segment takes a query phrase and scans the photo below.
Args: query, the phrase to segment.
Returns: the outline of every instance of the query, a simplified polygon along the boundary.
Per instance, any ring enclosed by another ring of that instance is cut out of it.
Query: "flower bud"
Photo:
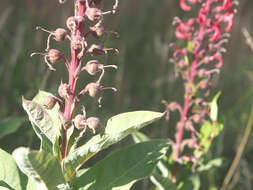
[[[47,57],[50,63],[55,63],[61,60],[62,56],[61,52],[55,49],[50,49],[48,52],[46,57]]]
[[[50,96],[47,96],[44,98],[43,105],[45,108],[50,110],[53,109],[53,108],[55,105],[57,101],[55,97],[48,95]]]
[[[72,16],[68,18],[66,22],[66,26],[67,26],[70,31],[71,29],[71,31],[76,29],[77,24],[76,20],[74,16]]]
[[[95,97],[98,93],[100,89],[99,83],[89,83],[85,88],[85,92],[86,90],[91,97]]]
[[[74,119],[74,124],[77,129],[81,129],[86,127],[86,125],[85,121],[86,121],[84,116],[80,114],[78,114]]]
[[[58,93],[62,98],[66,99],[70,98],[69,97],[70,92],[69,85],[65,83],[61,83],[58,89]]]
[[[100,119],[96,117],[91,117],[86,120],[86,124],[88,127],[88,128],[92,130],[92,131],[94,135],[96,133],[96,129],[99,127],[100,123]]]
[[[104,28],[101,24],[100,21],[99,23],[94,26],[93,26],[89,28],[92,33],[93,36],[98,39],[102,37],[104,33]]]
[[[54,39],[57,41],[61,41],[65,40],[65,39],[67,35],[67,31],[66,30],[62,28],[59,28],[55,30],[54,35]]]
[[[102,45],[92,44],[88,50],[89,53],[93,56],[98,56],[103,55],[105,51],[104,52],[104,47]]]
[[[85,13],[89,20],[93,21],[100,20],[103,14],[103,13],[100,9],[96,8],[88,8]]]
[[[101,68],[102,64],[98,64],[100,63],[96,60],[89,60],[91,61],[87,62],[86,66],[84,67],[87,72],[91,75],[94,75],[101,70]]]

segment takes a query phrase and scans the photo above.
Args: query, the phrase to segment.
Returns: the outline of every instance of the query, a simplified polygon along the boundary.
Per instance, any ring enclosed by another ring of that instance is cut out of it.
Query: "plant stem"
[[[70,63],[69,72],[69,81],[68,83],[70,91],[69,94],[69,98],[65,101],[65,105],[64,116],[67,120],[71,120],[72,118],[72,112],[71,114],[73,103],[74,105],[75,91],[76,83],[79,77],[74,75],[74,74],[79,64],[81,64],[80,59],[78,59],[78,55],[79,51],[75,50],[72,46],[72,42],[71,44],[71,55],[72,59]],[[62,158],[66,157],[68,153],[67,130],[66,128],[63,128],[63,137],[61,149],[62,154]],[[74,0],[74,7],[76,6],[76,2],[78,5],[75,17],[78,17],[85,18],[86,5],[84,1],[84,4],[76,1],[78,0]],[[84,22],[78,22],[77,25],[76,30],[71,31],[71,39],[78,37],[82,37]]]

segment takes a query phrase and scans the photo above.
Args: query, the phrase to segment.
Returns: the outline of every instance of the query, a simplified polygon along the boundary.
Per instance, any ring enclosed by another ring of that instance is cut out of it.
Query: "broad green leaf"
[[[1,121],[0,122],[0,138],[1,138],[7,135],[15,132],[21,125],[25,120],[25,118],[21,117],[11,117],[13,118],[8,118]]]
[[[154,169],[157,163],[166,153],[170,144],[164,140],[154,140],[146,142],[140,143],[118,150],[99,162],[94,166],[86,170],[79,175],[73,181],[74,189],[85,190],[124,190],[129,189],[134,182],[138,180],[146,177],[150,175]]]
[[[57,133],[58,137],[60,135],[61,127],[61,122],[58,115],[58,110],[59,112],[60,107],[58,103],[56,103],[56,104],[52,110],[46,110],[47,114],[48,113],[52,120],[54,124],[54,125],[57,129]],[[48,96],[54,96],[53,94],[40,90],[39,91],[35,97],[34,96],[33,101],[41,105],[43,104],[44,100],[45,97]]]
[[[27,99],[22,98],[23,102],[23,107],[29,116],[30,121],[34,123],[37,127],[38,126],[42,133],[46,135],[49,140],[53,143],[56,141],[56,137],[59,131],[58,126],[55,126],[54,123],[52,119],[48,113],[43,107],[43,106],[33,101],[25,100]]]
[[[112,141],[118,142],[119,141],[128,135],[143,127],[144,127],[155,121],[159,120],[164,114],[164,113],[148,111],[133,111],[135,112],[130,112],[124,113],[114,116],[108,120],[107,125],[105,129],[105,134],[108,134]]]
[[[24,190],[27,182],[27,177],[21,172],[20,171],[15,161],[10,154],[9,154],[1,149],[0,150],[0,182],[0,186],[5,187],[7,187],[7,185],[16,190]]]
[[[65,183],[64,177],[61,168],[58,158],[49,153],[47,153],[43,151],[31,151],[27,148],[21,147],[13,151],[13,156],[17,163],[21,171],[26,174],[29,178],[33,179],[37,184],[42,185],[42,184],[47,188],[50,190],[54,190],[58,189],[57,186],[64,185]]]
[[[219,91],[212,100],[212,102],[210,104],[210,117],[212,121],[217,121],[218,115],[218,106],[217,102],[219,97],[221,93],[221,91]]]
[[[199,172],[207,171],[215,167],[220,167],[222,165],[223,161],[223,159],[221,158],[217,158],[209,161],[208,162],[207,164],[203,164],[199,167],[197,169],[198,173]]]
[[[171,174],[168,169],[162,161],[160,160],[157,164],[157,165],[155,169],[150,177],[151,182],[156,186],[158,190],[165,190],[169,189],[172,190],[177,189],[176,185],[171,182]],[[132,134],[132,136],[134,140],[135,143],[144,142],[148,141],[151,139],[144,134],[140,132],[136,131],[136,132]]]
[[[53,150],[54,154],[59,155],[60,150],[59,143],[59,138],[61,131],[61,122],[58,115],[58,110],[59,112],[60,107],[58,103],[57,102],[53,109],[49,110],[44,109],[48,114],[53,122],[54,129],[57,131],[56,136],[55,142],[54,143],[52,147],[52,152]],[[34,96],[33,101],[41,105],[42,105],[46,96],[54,96],[54,95],[50,93],[45,91],[39,90],[39,91],[35,97]],[[41,149],[42,148],[47,148],[43,150],[49,151],[50,149],[50,143],[49,143],[47,138],[45,138],[45,135],[42,135]]]
[[[108,120],[104,135],[97,135],[91,138],[89,141],[72,152],[64,159],[63,166],[64,175],[66,180],[70,181],[75,172],[80,166],[97,153],[102,150],[126,137],[126,136],[147,125],[159,119],[163,116],[163,113],[147,111],[136,111],[134,112],[130,112],[117,115]]]

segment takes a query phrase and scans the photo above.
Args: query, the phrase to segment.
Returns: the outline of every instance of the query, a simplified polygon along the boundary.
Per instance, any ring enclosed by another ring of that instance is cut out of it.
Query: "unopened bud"
[[[168,105],[168,109],[173,112],[177,110],[179,106],[180,105],[176,102],[172,102]]]
[[[102,45],[92,44],[88,50],[89,54],[90,52],[92,56],[99,56],[104,54],[105,53],[104,48]]]
[[[89,60],[91,61],[87,62],[86,66],[84,68],[90,75],[94,75],[102,69],[100,68],[104,65],[100,64],[97,60]]]
[[[88,50],[88,54],[89,53],[93,56],[99,56],[105,54],[106,54],[108,53],[106,52],[111,50],[117,52],[115,53],[119,53],[119,50],[114,48],[104,48],[102,45],[92,44]]]
[[[76,18],[73,16],[72,16],[68,18],[66,22],[66,26],[67,26],[70,31],[71,29],[71,31],[76,29],[77,25]]]
[[[59,95],[65,99],[68,99],[69,97],[70,92],[69,85],[65,83],[61,83],[58,89],[58,91]]]
[[[103,13],[100,9],[96,8],[88,8],[85,13],[89,20],[93,21],[100,20],[103,14]]]
[[[77,129],[81,129],[86,127],[85,121],[86,121],[84,116],[80,114],[78,114],[74,119],[74,124]]]
[[[91,97],[95,97],[98,93],[100,89],[100,87],[98,83],[89,83],[85,88],[85,92],[86,90]]]
[[[67,35],[67,31],[66,30],[62,28],[58,28],[58,30],[57,28],[53,34],[54,34],[54,39],[57,41],[61,41],[65,40],[65,39]]]
[[[62,59],[62,55],[60,51],[55,49],[50,49],[48,52],[46,57],[47,57],[50,63],[55,63],[61,60]]]
[[[55,97],[48,95],[50,96],[47,96],[44,98],[43,105],[45,108],[50,110],[53,109],[53,108],[55,105],[57,101]]]
[[[89,129],[91,129],[94,134],[96,133],[96,129],[99,127],[100,123],[100,119],[96,117],[91,117],[87,119],[86,122],[87,125]]]

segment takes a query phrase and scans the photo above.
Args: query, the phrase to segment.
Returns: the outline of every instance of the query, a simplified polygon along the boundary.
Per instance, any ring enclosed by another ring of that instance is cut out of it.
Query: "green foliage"
[[[10,154],[1,149],[0,150],[0,189],[4,188],[12,190],[12,189],[17,190],[24,190],[27,182],[27,177],[22,173],[20,171],[15,161]]]
[[[137,180],[141,179],[151,174],[159,159],[163,157],[167,151],[169,146],[168,142],[164,140],[154,140],[152,141],[144,142],[121,149],[107,157],[103,160],[98,163],[94,166],[87,170],[83,171],[81,175],[78,175],[77,179],[74,180],[74,189],[87,190],[98,190],[96,189],[105,190],[122,190],[129,189],[133,183]]]
[[[221,93],[221,91],[217,93],[214,97],[210,104],[210,117],[212,121],[217,121],[218,115],[218,106],[217,102],[219,97]]]
[[[11,118],[10,118],[0,121],[0,138],[1,138],[9,134],[13,133],[18,130],[18,129],[24,121],[26,119],[22,117],[13,117]]]
[[[39,186],[43,187],[45,184],[45,187],[51,190],[58,189],[56,188],[65,184],[65,182],[59,161],[57,157],[43,151],[30,151],[28,148],[20,147],[13,152],[13,156],[22,172],[24,173],[30,178],[37,182]]]
[[[40,151],[32,151],[27,148],[22,147],[17,149],[13,152],[13,156],[20,170],[28,176],[25,180],[27,185],[26,189],[31,190],[38,188],[51,190],[62,189],[70,189],[69,183],[79,189],[100,189],[111,180],[106,189],[119,189],[117,190],[129,189],[133,184],[136,181],[150,175],[157,163],[166,153],[169,146],[168,142],[163,140],[150,141],[134,145],[116,152],[106,158],[87,170],[81,170],[75,175],[78,170],[86,161],[99,152],[113,144],[118,142],[130,134],[151,123],[158,120],[164,115],[163,113],[147,111],[139,111],[124,113],[114,116],[108,120],[103,134],[98,134],[92,137],[84,144],[78,147],[73,146],[67,157],[62,160],[58,141],[61,136],[61,125],[58,114],[59,106],[50,111],[45,109],[42,105],[44,97],[52,94],[40,90],[32,101],[27,100],[23,98],[23,106],[28,115],[34,130],[41,141]],[[76,144],[79,139],[74,136],[69,135],[70,140]],[[2,186],[7,187],[8,181],[1,181]],[[112,167],[116,162],[118,167]],[[12,172],[17,173],[17,171]]]
[[[146,126],[151,123],[159,119],[163,116],[163,113],[147,111],[138,111],[134,112],[129,112],[117,115],[109,119],[106,126],[105,130],[105,134],[101,135],[97,135],[93,137],[87,142],[72,152],[64,159],[63,166],[65,177],[68,182],[72,177],[77,168],[78,168],[89,159],[97,153],[102,150],[113,144],[118,142],[130,134],[141,128]]]

